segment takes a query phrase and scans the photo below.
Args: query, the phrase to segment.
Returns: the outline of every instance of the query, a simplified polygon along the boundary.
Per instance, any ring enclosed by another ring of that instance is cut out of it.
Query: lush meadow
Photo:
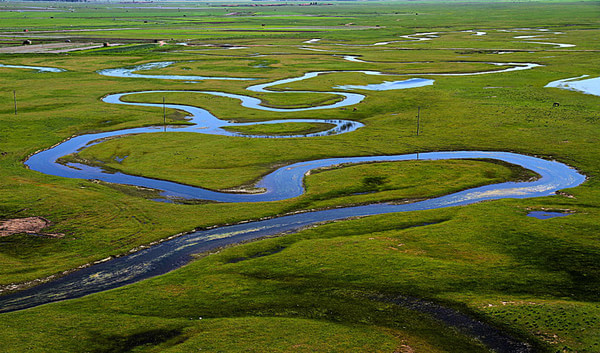
[[[487,352],[482,343],[424,314],[384,301],[399,296],[421,298],[464,312],[506,332],[542,352],[600,352],[600,244],[600,163],[600,97],[544,86],[551,81],[584,75],[599,77],[600,6],[599,2],[455,3],[422,3],[381,1],[312,6],[223,7],[221,3],[0,3],[0,49],[20,47],[25,38],[37,44],[104,42],[123,44],[65,53],[0,53],[0,64],[57,67],[67,71],[57,73],[0,67],[0,220],[40,215],[53,223],[47,232],[61,234],[60,238],[20,233],[0,238],[0,290],[69,270],[183,232],[299,211],[387,201],[409,202],[486,184],[536,177],[518,167],[486,160],[430,161],[366,164],[320,171],[305,178],[306,194],[290,200],[263,203],[155,202],[157,191],[93,181],[55,177],[28,170],[22,162],[33,153],[79,134],[144,126],[186,123],[185,114],[176,110],[107,104],[99,100],[107,94],[148,90],[197,91],[137,94],[126,98],[135,102],[176,103],[202,107],[221,119],[239,122],[311,118],[356,120],[366,125],[351,133],[313,138],[259,139],[178,132],[143,134],[110,139],[66,158],[113,170],[221,190],[250,187],[266,173],[290,163],[329,157],[383,155],[435,151],[468,150],[509,151],[555,159],[575,167],[589,178],[583,185],[554,196],[522,200],[508,199],[452,208],[376,216],[324,224],[290,234],[201,254],[187,266],[162,276],[103,293],[0,315],[0,350],[11,352],[134,352],[243,351],[270,352]],[[335,91],[338,85],[365,85],[415,77],[434,79],[434,85],[402,90],[376,91],[356,90],[367,97],[354,107],[281,113],[244,108],[234,99],[203,94],[199,91],[220,91],[260,98],[265,106],[280,108],[313,107],[339,101],[340,95],[320,93],[280,93],[276,91]],[[172,66],[138,73],[244,77],[254,81],[198,80],[190,81],[100,76],[98,70],[172,60]],[[280,136],[328,129],[326,124],[291,123],[240,127],[241,133]],[[270,88],[275,92],[258,93],[245,90],[250,85],[299,76],[311,71],[339,71]],[[541,65],[528,70],[461,76],[456,74],[506,69],[492,63],[533,63]],[[574,213],[566,217],[541,220],[526,216],[529,210],[554,210]],[[420,112],[420,134],[416,134],[417,108]],[[366,75],[360,70],[380,71],[383,75]]]

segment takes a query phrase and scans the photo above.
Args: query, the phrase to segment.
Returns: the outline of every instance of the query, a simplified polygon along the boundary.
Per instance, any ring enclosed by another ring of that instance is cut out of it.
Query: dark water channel
[[[470,204],[481,201],[508,198],[526,198],[552,195],[558,190],[577,186],[584,181],[585,177],[563,163],[505,152],[457,151],[447,152],[422,153],[418,156],[420,160],[479,158],[495,159],[518,165],[536,172],[541,176],[538,180],[526,182],[510,182],[479,187],[436,198],[408,204],[385,203],[341,208],[294,214],[271,219],[228,226],[194,232],[159,244],[129,255],[117,258],[74,272],[59,279],[16,293],[0,297],[0,311],[13,311],[51,302],[78,297],[118,287],[168,272],[184,265],[192,259],[192,255],[228,245],[297,230],[313,224],[342,219],[389,213],[424,210]],[[227,202],[238,202],[280,200],[302,194],[302,178],[306,172],[312,169],[344,163],[415,160],[417,155],[404,155],[338,158],[296,163],[279,169],[263,178],[258,185],[268,189],[265,194],[236,194],[220,193],[179,184],[138,177],[132,180],[130,176],[123,174],[104,174],[110,177],[106,181],[132,183],[139,179],[140,185],[164,189],[166,193]],[[85,169],[82,173],[93,178],[102,177],[103,171]],[[71,172],[66,176],[82,178],[81,171],[66,167],[61,172]]]

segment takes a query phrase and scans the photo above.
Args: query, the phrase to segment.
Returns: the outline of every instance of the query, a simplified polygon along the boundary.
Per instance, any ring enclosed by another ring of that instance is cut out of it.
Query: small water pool
[[[532,217],[539,219],[546,219],[558,217],[563,217],[571,215],[572,213],[561,212],[541,211],[532,211],[527,214],[527,216]]]

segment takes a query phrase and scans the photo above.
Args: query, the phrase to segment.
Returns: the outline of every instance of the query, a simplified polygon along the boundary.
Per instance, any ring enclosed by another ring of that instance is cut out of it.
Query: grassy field
[[[60,53],[0,53],[0,64],[58,67],[68,71],[54,74],[0,66],[0,220],[40,215],[53,223],[47,232],[64,234],[57,238],[22,233],[0,238],[0,289],[60,273],[182,232],[311,209],[390,201],[403,202],[437,196],[480,185],[533,177],[525,171],[487,160],[380,163],[343,167],[312,173],[305,181],[307,193],[295,199],[254,204],[193,203],[185,204],[155,202],[156,192],[118,185],[44,175],[27,169],[22,162],[30,155],[79,134],[163,124],[163,109],[106,104],[99,99],[110,93],[150,90],[220,91],[260,98],[266,106],[292,108],[331,104],[342,96],[316,93],[251,93],[245,87],[319,71],[381,71],[380,77],[354,72],[333,72],[307,80],[271,87],[272,91],[331,91],[340,85],[363,85],[418,77],[436,80],[432,86],[392,91],[357,91],[367,97],[354,108],[281,113],[243,108],[237,100],[194,92],[145,93],[126,97],[134,102],[177,103],[202,107],[221,119],[240,122],[311,118],[358,120],[366,126],[349,134],[313,138],[257,139],[188,133],[161,132],[115,138],[83,150],[71,158],[123,172],[221,190],[251,186],[264,174],[293,162],[340,156],[364,156],[452,150],[510,151],[558,160],[576,168],[589,178],[583,185],[556,196],[524,200],[508,199],[453,208],[376,216],[330,223],[281,236],[198,255],[196,260],[176,271],[129,286],[81,298],[0,315],[0,351],[69,352],[240,352],[489,352],[480,342],[424,314],[373,298],[403,295],[424,299],[464,312],[531,344],[536,352],[600,352],[600,242],[600,162],[600,97],[543,86],[551,81],[584,75],[600,77],[600,3],[593,1],[435,3],[431,2],[334,2],[330,5],[261,7],[251,6],[223,7],[224,3],[124,3],[0,2],[0,49],[19,48],[26,38],[36,44],[110,42],[110,47]],[[256,78],[252,81],[186,81],[100,76],[97,70],[172,60],[173,66],[139,73]],[[289,123],[235,128],[242,133],[282,135],[323,130],[331,125]],[[529,70],[466,76],[443,75],[503,69],[494,62],[540,64]],[[529,210],[572,211],[569,217],[540,220],[526,216]],[[168,123],[186,123],[184,113],[167,109]],[[403,35],[437,32],[421,42]],[[421,134],[415,135],[417,107],[420,111]],[[345,60],[349,54],[364,62]]]

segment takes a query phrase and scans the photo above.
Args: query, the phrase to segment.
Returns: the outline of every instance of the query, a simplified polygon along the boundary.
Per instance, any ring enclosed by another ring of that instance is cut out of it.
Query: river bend
[[[258,202],[282,200],[302,195],[304,191],[302,178],[312,170],[344,164],[390,161],[464,159],[482,158],[500,160],[535,171],[541,177],[527,182],[510,182],[478,187],[432,199],[406,204],[383,203],[331,209],[286,215],[269,219],[192,232],[124,256],[111,259],[70,273],[60,278],[25,290],[0,297],[0,312],[10,312],[53,302],[80,297],[133,283],[174,270],[188,263],[195,254],[246,241],[298,230],[314,224],[348,218],[390,213],[424,210],[464,205],[487,200],[549,196],[559,190],[577,186],[585,181],[585,177],[565,164],[529,156],[505,152],[468,151],[436,152],[401,155],[334,158],[300,162],[280,168],[261,179],[256,186],[266,191],[259,194],[245,194],[225,193],[172,182],[117,173],[107,173],[100,168],[74,163],[61,164],[56,162],[58,158],[101,142],[107,137],[164,131],[185,131],[232,136],[240,135],[222,128],[227,126],[257,124],[253,123],[237,124],[223,121],[201,108],[186,105],[126,102],[120,98],[134,94],[182,91],[146,91],[140,92],[111,94],[102,99],[105,103],[170,108],[185,111],[190,115],[191,125],[136,128],[77,136],[47,150],[34,154],[24,163],[30,168],[43,173],[70,178],[99,179],[108,182],[142,186],[161,190],[162,197],[171,198],[200,199],[221,202]],[[359,102],[365,97],[361,94],[344,92],[320,92],[343,96],[342,100],[329,105],[292,109],[265,108],[257,98],[214,91],[193,91],[194,94],[204,94],[239,99],[243,107],[275,111],[301,111],[350,106]],[[306,122],[322,122],[333,124],[333,128],[320,133],[285,137],[325,136],[353,131],[364,126],[360,123],[346,120],[301,119],[297,120],[278,120],[259,123]],[[387,82],[381,85],[343,86],[335,88],[349,90],[354,89],[373,90],[412,88],[432,84],[433,80],[412,79],[403,81]],[[112,76],[194,80],[199,79],[237,79],[223,77],[143,75],[136,74],[134,69],[120,70],[103,70],[98,73]],[[506,337],[498,347],[487,341],[497,341],[498,332],[491,329],[491,333],[479,339],[498,351],[529,352],[528,346]],[[255,92],[280,92],[267,89],[278,84],[294,82],[330,72],[312,72],[299,77],[250,86],[247,90]],[[513,66],[502,70],[463,74],[436,74],[440,76],[475,75],[529,69],[540,65],[511,63],[507,64],[494,64]],[[171,62],[148,64],[140,69],[167,67]],[[472,328],[477,321],[466,317],[466,325]],[[382,75],[373,71],[358,71],[368,75]],[[58,72],[43,67],[41,71]],[[31,69],[41,69],[37,67],[20,67]]]

